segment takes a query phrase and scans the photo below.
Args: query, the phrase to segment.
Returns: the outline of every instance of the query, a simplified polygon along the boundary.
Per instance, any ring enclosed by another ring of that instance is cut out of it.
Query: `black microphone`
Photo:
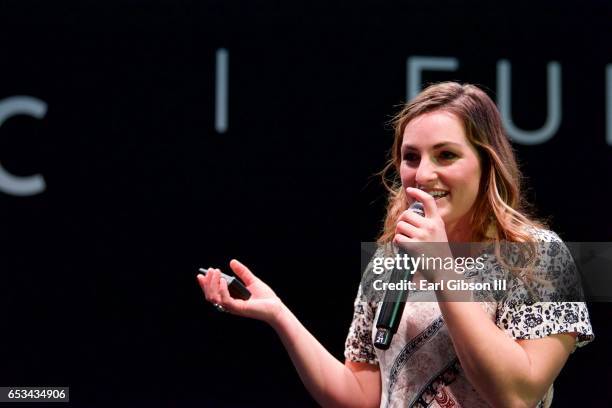
[[[374,346],[379,349],[383,350],[387,350],[391,343],[393,336],[397,331],[404,309],[408,291],[401,289],[391,290],[387,288],[381,307],[376,324],[377,331],[375,337]],[[411,281],[414,275],[412,268],[412,264],[408,263],[407,268],[402,269],[394,268],[390,277],[389,283],[397,284],[404,281]],[[415,201],[408,209],[424,217],[425,216],[423,204],[421,202]]]

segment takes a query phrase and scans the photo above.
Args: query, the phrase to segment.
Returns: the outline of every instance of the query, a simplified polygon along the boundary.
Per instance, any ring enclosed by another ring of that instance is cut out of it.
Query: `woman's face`
[[[403,187],[417,187],[434,196],[440,214],[448,230],[450,226],[467,225],[470,213],[478,195],[481,172],[480,160],[477,151],[467,139],[461,122],[454,114],[444,111],[434,111],[417,117],[408,123],[404,131],[401,149],[402,159],[400,169],[400,174]]]

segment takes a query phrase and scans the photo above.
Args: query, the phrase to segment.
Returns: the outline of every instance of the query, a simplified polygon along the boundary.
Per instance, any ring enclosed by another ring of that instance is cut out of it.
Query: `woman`
[[[373,324],[379,303],[365,295],[361,286],[355,302],[355,312],[346,343],[344,365],[336,360],[301,324],[267,285],[258,279],[242,264],[234,259],[229,265],[254,295],[248,301],[232,300],[217,268],[197,277],[208,300],[232,313],[262,320],[270,324],[279,335],[307,389],[321,405],[350,407],[399,406],[529,407],[550,405],[553,382],[576,345],[585,344],[593,338],[586,308],[582,302],[521,302],[506,298],[491,302],[449,302],[448,292],[436,291],[432,302],[419,292],[406,306],[398,331],[388,351],[375,350],[372,344]],[[383,230],[379,239],[382,248],[395,246],[426,250],[425,243],[472,242],[523,242],[561,242],[557,236],[529,218],[522,209],[519,185],[520,175],[512,150],[503,132],[499,113],[490,98],[476,86],[442,83],[426,88],[395,117],[395,139],[389,163],[384,172],[395,171],[400,180],[389,187],[389,203]],[[501,257],[490,266],[492,271],[502,271],[511,278],[512,295],[525,292],[534,270],[545,271],[561,265],[571,267],[571,258],[564,245],[560,250],[533,255],[537,258],[522,268],[513,267]],[[425,217],[408,210],[414,200],[424,203]],[[435,272],[422,270],[419,278],[434,282],[441,279]],[[436,256],[452,256],[449,246],[444,243]]]

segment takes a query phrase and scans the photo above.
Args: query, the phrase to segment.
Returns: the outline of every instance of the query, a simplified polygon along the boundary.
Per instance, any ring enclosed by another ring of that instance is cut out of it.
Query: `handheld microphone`
[[[403,313],[408,292],[402,289],[391,290],[387,288],[381,307],[376,324],[377,331],[375,337],[374,346],[379,349],[383,350],[387,350],[391,343],[393,336],[397,331]],[[392,271],[389,283],[399,283],[405,281],[411,281],[414,275],[410,262],[408,268],[400,269],[396,268]],[[408,209],[424,217],[425,216],[423,204],[421,202],[415,201]]]

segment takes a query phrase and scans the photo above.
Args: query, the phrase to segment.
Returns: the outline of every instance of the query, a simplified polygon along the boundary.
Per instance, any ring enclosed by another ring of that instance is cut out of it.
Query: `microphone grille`
[[[421,202],[417,201],[414,201],[408,209],[423,217],[425,217],[424,208],[423,204]]]

